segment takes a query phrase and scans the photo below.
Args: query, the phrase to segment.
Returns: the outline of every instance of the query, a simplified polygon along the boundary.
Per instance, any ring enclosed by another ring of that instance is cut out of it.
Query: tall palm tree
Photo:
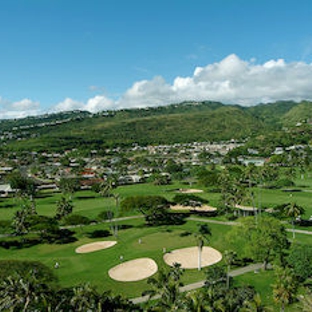
[[[175,264],[174,267],[169,270],[160,270],[156,278],[153,277],[148,279],[148,284],[152,285],[152,290],[145,291],[142,295],[157,296],[161,297],[151,311],[182,311],[179,309],[182,309],[184,300],[184,294],[180,292],[180,286],[182,286],[180,279],[184,271],[180,268],[180,264]]]
[[[285,268],[277,267],[276,270],[276,279],[274,284],[273,285],[273,297],[274,301],[281,304],[281,312],[285,312],[285,306],[292,302],[295,297],[296,294],[298,289],[298,282],[294,273],[292,269],[287,267]]]
[[[208,235],[209,236],[211,236],[211,231],[207,224],[200,224],[198,230],[194,235],[197,242],[198,250],[198,269],[200,272],[201,268],[201,262],[202,250],[205,243],[209,243]]]
[[[231,250],[226,250],[224,253],[224,260],[227,267],[227,273],[226,284],[226,288],[229,289],[230,281],[230,275],[229,277],[230,268],[234,261],[237,255],[236,252],[235,252]]]
[[[63,196],[57,203],[57,207],[56,216],[58,219],[61,219],[66,216],[73,212],[73,205],[70,200]]]
[[[305,209],[302,207],[298,205],[294,202],[290,202],[292,203],[288,203],[284,208],[284,211],[286,215],[292,218],[292,225],[293,239],[295,239],[295,235],[294,222],[296,218],[300,216],[300,215],[305,213]]]
[[[27,221],[27,218],[31,215],[30,208],[28,205],[23,205],[21,210],[16,211],[14,216],[13,219],[12,224],[14,229],[14,233],[17,235],[22,235],[27,233],[29,229],[29,225]]]

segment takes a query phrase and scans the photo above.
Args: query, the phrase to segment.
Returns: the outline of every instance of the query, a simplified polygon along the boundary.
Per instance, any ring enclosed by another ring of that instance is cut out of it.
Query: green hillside
[[[151,108],[127,109],[116,111],[109,111],[93,114],[86,112],[77,111],[0,122],[0,135],[7,131],[12,131],[13,135],[4,140],[3,149],[10,150],[52,150],[56,151],[73,148],[98,149],[118,145],[129,145],[136,143],[141,145],[183,143],[198,141],[220,141],[234,139],[238,140],[268,134],[274,131],[280,131],[284,125],[293,125],[312,116],[312,103],[308,102],[297,103],[290,101],[285,101],[268,104],[262,104],[252,107],[243,107],[236,105],[225,105],[218,102],[206,101],[202,102],[187,102]]]
[[[303,123],[310,122],[312,119],[312,103],[307,101],[304,101],[293,107],[282,117],[282,121],[285,126],[295,126],[299,123]]]

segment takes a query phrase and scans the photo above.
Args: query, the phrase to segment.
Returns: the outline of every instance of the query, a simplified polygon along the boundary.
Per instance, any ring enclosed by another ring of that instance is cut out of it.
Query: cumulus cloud
[[[248,61],[240,59],[237,55],[231,54],[222,60],[202,67],[196,67],[191,75],[183,77],[178,75],[171,83],[166,81],[163,77],[157,76],[150,80],[137,81],[116,100],[111,99],[103,95],[97,95],[84,102],[67,98],[53,107],[52,111],[60,111],[80,109],[95,112],[105,110],[125,108],[158,106],[190,100],[200,101],[205,100],[219,101],[228,104],[238,104],[246,106],[282,100],[290,100],[299,101],[304,99],[312,101],[312,90],[311,86],[312,76],[312,64],[304,62],[294,62],[288,63],[282,59],[270,60],[258,65],[255,58]],[[27,114],[39,112],[39,103],[26,99],[13,103],[6,102],[0,98],[0,117]],[[100,91],[96,87],[92,87],[94,91]]]
[[[11,102],[0,97],[0,119],[15,118],[21,118],[23,117],[37,115],[41,113],[40,104],[39,102],[36,102],[26,98],[19,101],[13,102]]]
[[[70,98],[67,98],[63,101],[59,103],[52,108],[52,111],[57,112],[64,111],[79,110],[83,110],[88,111],[94,113],[96,112],[115,108],[115,102],[102,95],[98,95],[94,97],[89,99],[86,103],[74,100]]]
[[[312,100],[312,90],[311,86],[312,76],[312,65],[301,62],[286,63],[283,59],[274,60],[270,60],[262,64],[255,64],[255,59],[248,61],[241,60],[237,55],[231,54],[219,62],[202,67],[195,68],[193,75],[186,77],[176,77],[171,85],[167,83],[162,77],[157,77],[149,81],[146,80],[134,83],[132,87],[128,90],[120,100],[119,105],[123,107],[131,107],[154,106],[178,102],[188,100],[213,100],[231,104],[239,104],[244,106],[248,106],[280,100],[292,100],[299,101],[303,99]]]

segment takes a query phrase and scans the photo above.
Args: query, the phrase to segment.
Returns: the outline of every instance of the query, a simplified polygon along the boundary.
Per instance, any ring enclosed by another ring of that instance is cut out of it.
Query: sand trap
[[[168,265],[173,266],[174,263],[181,263],[181,268],[190,269],[198,268],[198,247],[188,247],[190,248],[178,249],[164,255],[164,260]],[[212,265],[222,260],[222,254],[214,248],[204,246],[202,250],[201,259],[201,267],[204,267]]]
[[[76,253],[87,253],[96,251],[112,247],[113,246],[118,242],[116,241],[100,241],[96,242],[83,245],[75,249]]]
[[[187,193],[185,194],[190,193],[202,193],[203,191],[204,190],[196,189],[179,189],[178,192],[181,193]]]
[[[187,210],[191,211],[208,212],[215,212],[217,209],[218,208],[206,205],[199,206],[195,207],[191,206],[175,205],[174,206],[170,206],[170,209],[175,210]]]
[[[125,262],[110,269],[108,273],[111,278],[118,281],[129,282],[134,281],[138,281],[149,277],[156,273],[158,269],[157,265],[155,261],[149,258],[141,258]]]

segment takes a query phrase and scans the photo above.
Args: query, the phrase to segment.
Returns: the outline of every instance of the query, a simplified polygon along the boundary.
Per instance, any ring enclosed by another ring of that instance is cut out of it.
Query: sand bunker
[[[113,246],[118,242],[115,241],[100,241],[96,242],[83,245],[75,249],[76,253],[87,253],[96,251],[112,247]]]
[[[202,193],[203,191],[204,190],[196,189],[179,189],[178,192],[181,193],[187,194],[190,193]]]
[[[168,265],[173,266],[175,262],[181,264],[181,268],[190,269],[198,268],[198,247],[191,247],[187,248],[174,250],[164,255],[164,260]],[[201,267],[204,267],[212,265],[222,260],[222,254],[214,248],[204,246],[202,250],[201,259]]]
[[[125,262],[110,269],[108,273],[111,278],[118,281],[129,282],[134,281],[138,281],[149,277],[156,273],[158,269],[157,265],[155,261],[149,258],[141,258]]]
[[[175,210],[186,210],[190,211],[207,212],[215,212],[217,209],[218,208],[206,205],[198,206],[194,207],[192,206],[174,205],[175,206],[170,206],[170,209]]]

